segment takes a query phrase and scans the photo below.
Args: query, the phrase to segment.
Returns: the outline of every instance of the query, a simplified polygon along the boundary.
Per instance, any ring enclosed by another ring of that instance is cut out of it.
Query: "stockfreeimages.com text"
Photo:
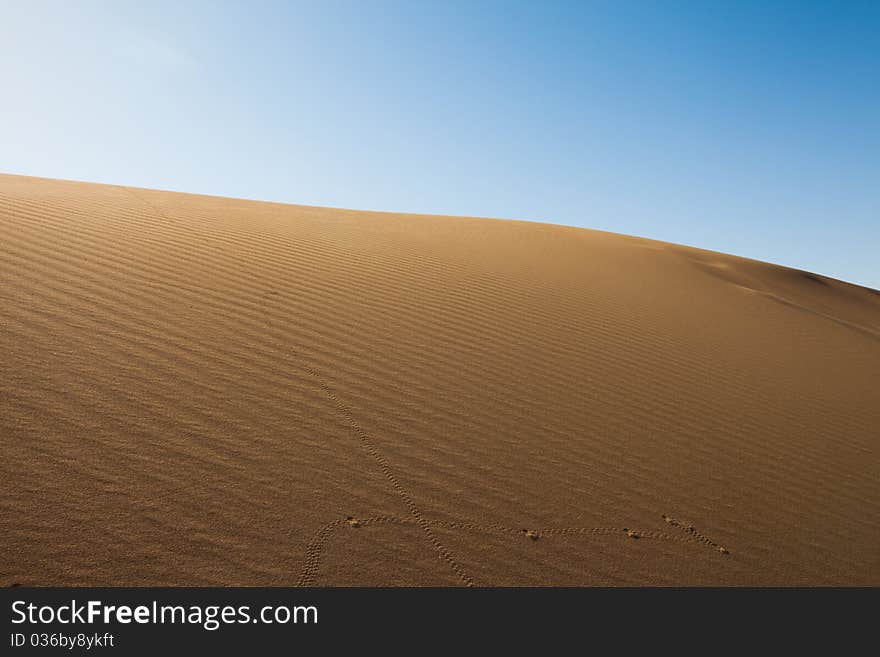
[[[71,599],[70,604],[56,605],[38,605],[19,600],[12,603],[13,624],[92,624],[96,623],[143,624],[189,624],[200,625],[208,631],[216,630],[224,624],[262,623],[267,624],[316,624],[318,620],[318,607],[301,605],[287,606],[264,606],[253,614],[250,605],[236,606],[163,605],[155,601],[147,605],[105,605],[102,601],[90,600],[83,603]]]

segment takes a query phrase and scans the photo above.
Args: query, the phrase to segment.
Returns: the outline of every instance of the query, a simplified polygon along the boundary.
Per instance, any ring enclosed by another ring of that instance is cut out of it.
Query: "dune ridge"
[[[649,240],[550,224],[327,209],[0,174],[0,435],[4,457],[0,462],[0,585],[880,585],[880,295],[877,291],[786,267]]]

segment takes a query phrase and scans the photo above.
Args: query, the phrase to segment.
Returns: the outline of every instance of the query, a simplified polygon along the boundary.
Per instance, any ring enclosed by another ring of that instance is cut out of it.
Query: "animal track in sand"
[[[535,529],[518,529],[497,525],[490,525],[465,522],[438,521],[432,520],[427,521],[431,526],[447,529],[513,535],[521,535],[533,541],[537,541],[546,537],[570,535],[624,535],[634,539],[646,539],[667,541],[685,544],[701,544],[717,552],[727,555],[729,551],[697,531],[692,525],[674,519],[664,514],[662,518],[674,526],[680,528],[686,535],[674,535],[661,532],[612,527],[574,527]],[[321,555],[328,538],[339,528],[346,524],[353,528],[358,528],[383,524],[414,526],[419,524],[417,520],[395,516],[377,516],[365,518],[357,518],[350,516],[342,520],[337,520],[329,523],[320,529],[307,547],[307,557],[298,584],[300,586],[315,586],[320,567]]]

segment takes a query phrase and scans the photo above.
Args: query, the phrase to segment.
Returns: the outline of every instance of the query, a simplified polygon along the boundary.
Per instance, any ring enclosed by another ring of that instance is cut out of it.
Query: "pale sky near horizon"
[[[56,2],[0,0],[0,172],[334,207],[526,219],[579,226],[647,237],[771,261],[880,289],[880,2],[334,2]]]

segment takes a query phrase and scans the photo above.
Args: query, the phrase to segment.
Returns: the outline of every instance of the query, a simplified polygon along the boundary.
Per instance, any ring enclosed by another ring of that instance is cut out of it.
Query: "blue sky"
[[[880,2],[419,2],[41,2],[0,2],[0,171],[323,206],[528,219],[634,234],[776,262],[880,288]]]

